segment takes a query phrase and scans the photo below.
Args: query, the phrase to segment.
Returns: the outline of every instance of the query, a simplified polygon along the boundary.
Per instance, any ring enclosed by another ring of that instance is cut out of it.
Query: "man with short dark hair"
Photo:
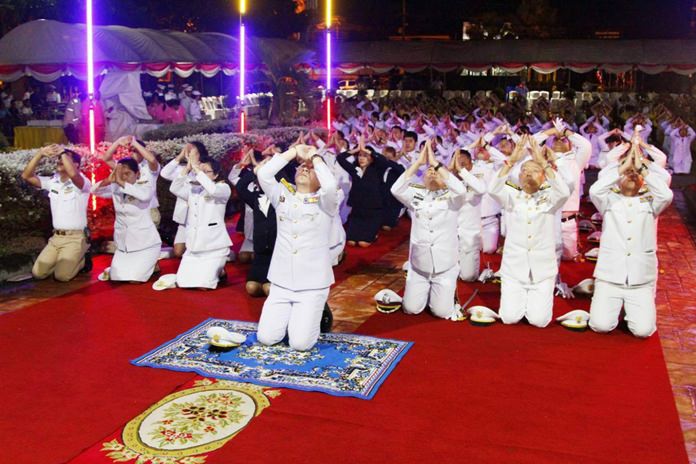
[[[88,247],[86,234],[87,222],[87,208],[91,186],[86,177],[79,171],[80,159],[78,154],[54,145],[39,149],[23,171],[22,178],[32,186],[48,191],[52,215],[53,235],[38,257],[32,269],[32,275],[39,280],[53,275],[57,281],[70,281],[85,266],[85,257]],[[52,176],[37,176],[35,172],[40,161],[45,158],[57,161],[55,172]]]

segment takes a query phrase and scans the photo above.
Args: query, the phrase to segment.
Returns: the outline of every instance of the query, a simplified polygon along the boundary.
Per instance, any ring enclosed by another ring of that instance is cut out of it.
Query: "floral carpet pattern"
[[[100,458],[102,454],[111,462],[134,462],[138,464],[204,464],[209,454],[220,448],[241,431],[270,404],[269,399],[279,395],[280,391],[266,389],[253,385],[222,380],[201,379],[195,381],[193,385],[171,394],[152,406],[129,422],[117,436],[101,444],[100,453],[91,453],[83,459],[92,463],[105,462]]]
[[[408,342],[341,333],[322,333],[313,350],[302,352],[293,350],[283,343],[273,346],[263,346],[256,341],[256,323],[215,319],[208,319],[192,329],[133,361],[133,365],[194,372],[204,376],[274,387],[280,387],[322,392],[338,396],[349,396],[371,400],[382,383],[413,344]],[[205,332],[211,327],[220,327],[246,335],[246,341],[241,345],[228,351],[222,351],[210,346]]]

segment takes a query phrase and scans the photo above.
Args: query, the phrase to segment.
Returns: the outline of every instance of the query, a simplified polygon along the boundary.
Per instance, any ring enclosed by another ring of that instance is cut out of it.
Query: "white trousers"
[[[408,314],[419,314],[425,309],[426,305],[430,307],[431,312],[436,316],[442,318],[448,318],[454,313],[454,297],[456,289],[459,269],[456,265],[450,269],[441,273],[428,275],[421,273],[410,266],[407,276],[404,295],[402,305],[404,312]]]
[[[176,275],[177,286],[183,288],[204,288],[215,289],[218,284],[220,275],[225,266],[230,247],[226,247],[221,249],[201,252],[195,252],[188,250],[184,253]]]
[[[487,254],[494,254],[497,250],[501,227],[501,223],[498,215],[486,218],[482,218],[481,239],[482,251]]]
[[[476,234],[472,237],[462,237],[460,233],[459,242],[459,278],[466,282],[474,282],[479,277],[479,269],[481,265],[481,254],[478,246],[481,242],[481,238],[479,234]],[[472,238],[475,245],[471,246]]]
[[[604,333],[609,332],[616,328],[622,307],[625,311],[625,319],[632,334],[638,337],[650,337],[656,330],[655,282],[632,287],[612,283],[596,279],[594,293],[591,305],[589,325],[593,331]]]
[[[578,253],[577,243],[578,241],[578,237],[577,222],[575,218],[561,223],[561,235],[562,255],[562,259],[567,260],[571,260],[575,258]]]
[[[300,351],[307,351],[314,347],[320,334],[320,326],[323,310],[329,294],[329,288],[314,290],[295,291],[271,284],[269,295],[264,304],[259,322],[257,336],[259,342],[265,345],[273,345],[282,341],[287,333],[290,348]]]
[[[537,282],[522,282],[510,276],[503,275],[501,279],[501,296],[499,314],[504,324],[516,324],[525,316],[529,324],[539,327],[545,327],[550,323],[553,313],[553,294],[555,286],[556,276]]]

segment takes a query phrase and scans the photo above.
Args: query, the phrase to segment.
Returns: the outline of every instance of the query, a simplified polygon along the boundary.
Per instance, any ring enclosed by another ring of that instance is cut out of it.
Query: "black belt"
[[[566,222],[575,219],[579,217],[578,214],[573,214],[569,216],[561,219],[561,222]]]

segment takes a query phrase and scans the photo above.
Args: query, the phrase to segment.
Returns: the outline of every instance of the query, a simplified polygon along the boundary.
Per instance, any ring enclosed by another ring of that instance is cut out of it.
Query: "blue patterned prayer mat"
[[[349,396],[365,399],[372,399],[382,383],[414,343],[343,333],[322,333],[313,349],[306,352],[292,350],[285,342],[274,346],[264,346],[256,341],[257,323],[225,320],[211,318],[150,352],[132,361],[134,365],[181,371],[192,371],[204,376],[269,386],[322,392],[338,396]],[[246,335],[247,339],[244,344],[227,352],[212,351],[205,332],[214,325]]]

